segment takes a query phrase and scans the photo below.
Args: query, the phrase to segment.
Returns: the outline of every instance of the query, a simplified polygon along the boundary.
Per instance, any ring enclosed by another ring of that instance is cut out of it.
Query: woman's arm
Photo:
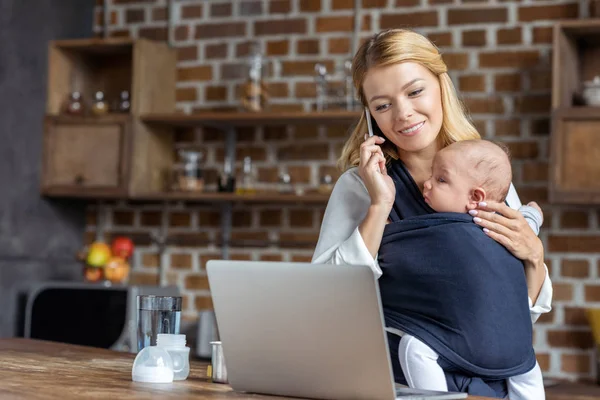
[[[475,222],[484,228],[485,233],[505,246],[514,255],[524,263],[530,301],[534,304],[530,308],[532,319],[535,323],[540,314],[551,311],[552,287],[544,261],[544,249],[541,241],[520,212],[515,211],[521,207],[521,203],[512,185],[507,200],[509,206],[499,203],[489,202],[484,206],[480,206],[477,210]]]
[[[377,277],[382,275],[377,261],[376,254],[372,254],[364,240],[358,226],[363,225],[376,225],[377,223],[370,214],[371,200],[367,190],[358,174],[357,169],[353,168],[344,173],[337,181],[330,197],[323,219],[319,237],[312,260],[313,263],[322,263],[344,265],[369,265]],[[372,232],[366,232],[365,237],[372,237]],[[371,227],[367,226],[367,231]]]

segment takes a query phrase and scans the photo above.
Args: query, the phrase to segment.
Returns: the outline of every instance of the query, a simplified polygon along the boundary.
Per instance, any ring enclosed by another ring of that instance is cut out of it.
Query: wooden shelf
[[[259,112],[255,113],[247,112],[204,112],[192,114],[150,114],[142,115],[141,120],[146,123],[157,124],[173,127],[191,127],[204,125],[237,126],[272,125],[301,124],[329,124],[352,123],[358,120],[360,113],[356,111],[341,111],[305,112]]]
[[[567,107],[559,108],[554,111],[555,116],[560,118],[575,119],[598,119],[600,116],[600,107],[582,106],[576,107]]]
[[[51,45],[57,48],[77,50],[79,52],[93,53],[105,55],[106,54],[116,54],[130,52],[134,44],[133,40],[129,38],[86,38],[82,39],[78,39],[56,40],[51,42]]]
[[[276,203],[280,204],[285,203],[311,203],[326,204],[329,198],[329,195],[314,193],[308,193],[304,195],[272,193],[270,192],[242,195],[238,195],[233,193],[206,193],[184,192],[159,192],[155,193],[141,193],[130,197],[130,200],[137,201],[175,201],[198,202],[234,202],[257,203]]]

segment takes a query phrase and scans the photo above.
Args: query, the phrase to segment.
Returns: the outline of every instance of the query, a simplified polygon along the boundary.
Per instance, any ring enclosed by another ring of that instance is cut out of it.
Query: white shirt
[[[342,174],[336,183],[327,205],[323,219],[319,237],[311,263],[345,265],[366,265],[370,267],[378,279],[383,274],[378,263],[377,256],[373,258],[367,248],[360,234],[358,227],[364,219],[371,203],[370,197],[367,190],[358,173],[358,169],[354,167]],[[546,276],[539,295],[535,304],[529,298],[529,303],[532,323],[536,321],[542,313],[550,312],[553,290],[546,265]],[[522,205],[515,189],[512,184],[506,201],[511,208],[518,210]]]

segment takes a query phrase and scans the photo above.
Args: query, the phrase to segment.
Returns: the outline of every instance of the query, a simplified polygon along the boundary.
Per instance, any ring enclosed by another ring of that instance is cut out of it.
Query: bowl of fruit
[[[121,236],[113,239],[112,243],[108,244],[102,241],[96,241],[91,244],[79,254],[79,258],[84,264],[84,281],[90,282],[127,283],[130,270],[129,262],[134,250],[134,245],[130,238]]]

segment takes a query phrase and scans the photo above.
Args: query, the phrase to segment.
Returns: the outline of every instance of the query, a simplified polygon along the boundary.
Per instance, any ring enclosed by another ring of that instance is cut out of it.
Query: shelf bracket
[[[225,202],[222,207],[221,220],[222,246],[222,259],[229,259],[229,249],[232,227],[232,202]],[[236,145],[236,131],[234,127],[225,127],[225,157],[224,164],[228,164],[229,170],[233,174],[235,175]]]
[[[166,253],[165,255],[167,244],[168,233],[169,215],[168,216],[169,207],[168,202],[164,202],[161,212],[161,224],[158,232],[150,232],[150,239],[158,248],[158,258],[159,262],[158,269],[158,284],[162,287],[167,285],[167,277],[166,275],[167,269]]]

